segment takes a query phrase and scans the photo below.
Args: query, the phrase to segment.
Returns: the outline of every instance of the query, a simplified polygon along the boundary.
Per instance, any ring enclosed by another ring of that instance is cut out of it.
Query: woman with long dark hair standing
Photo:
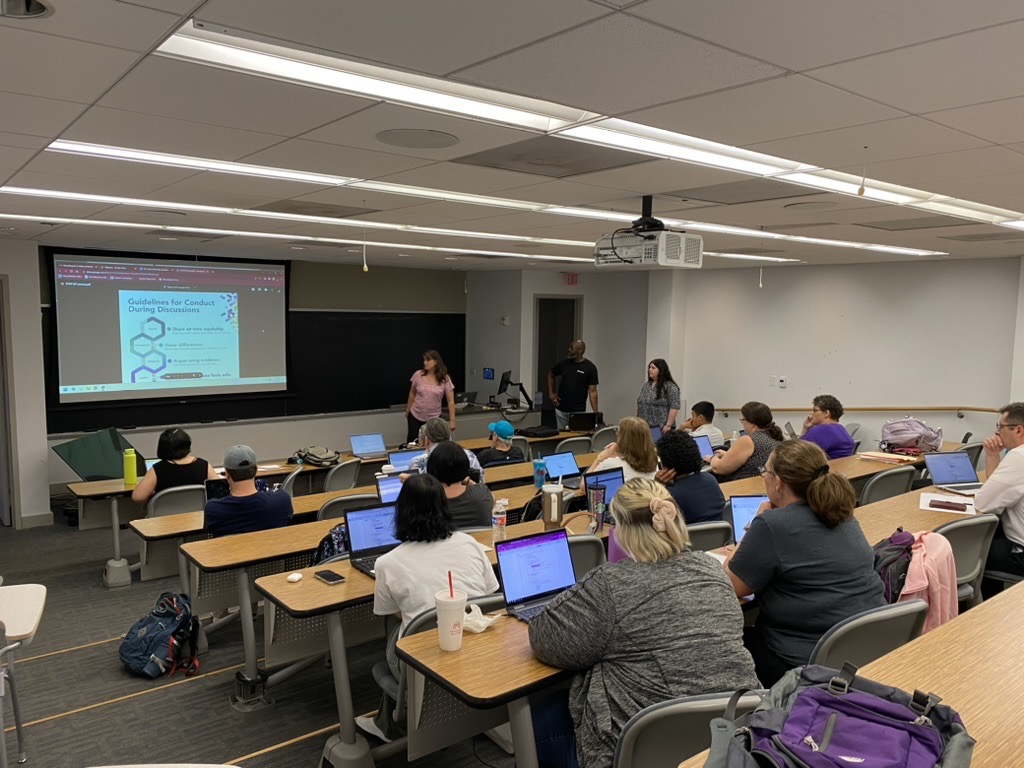
[[[442,407],[446,400],[450,429],[455,430],[455,412],[454,387],[441,356],[436,350],[431,349],[423,352],[423,366],[411,376],[409,393],[406,410],[408,428],[406,442],[410,443],[416,440],[421,426],[430,419],[441,417]]]
[[[637,400],[637,416],[651,427],[660,427],[664,432],[674,428],[681,402],[679,387],[673,379],[667,363],[664,359],[659,358],[651,361],[648,367],[648,379],[642,387]]]

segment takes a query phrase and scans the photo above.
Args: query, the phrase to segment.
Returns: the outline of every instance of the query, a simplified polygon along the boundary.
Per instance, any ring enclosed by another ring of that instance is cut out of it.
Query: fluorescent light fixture
[[[903,205],[927,200],[935,196],[931,193],[862,177],[851,174],[829,170],[813,170],[779,175],[777,179],[813,188],[895,205]]]
[[[708,251],[704,251],[704,255],[719,258],[754,261],[783,262],[800,263],[799,259],[764,256],[743,254],[725,253],[714,252]]]
[[[1023,215],[1018,212],[977,203],[951,198],[937,198],[921,203],[910,203],[908,207],[954,217],[991,224],[999,224],[1020,219]]]
[[[757,176],[768,176],[805,170],[812,170],[816,167],[689,136],[618,119],[607,119],[591,124],[571,127],[558,131],[557,135],[588,143],[637,152],[651,156],[701,165]]]
[[[540,203],[444,190],[426,188],[394,183],[367,180],[355,182],[348,186],[353,188],[390,194],[425,198],[446,202],[454,202],[516,210],[539,212],[549,207],[549,204]]]
[[[215,29],[205,23],[188,21],[155,50],[158,55],[356,96],[545,133],[583,121],[595,119],[600,115],[550,102],[503,93],[490,89],[461,84],[445,79],[408,73],[256,40],[242,32],[232,32],[223,28]]]
[[[593,263],[593,257],[558,256],[421,245],[321,237],[259,231],[236,230],[129,222],[20,214],[0,214],[0,220],[27,221],[42,223],[132,229],[173,233],[207,234],[214,236],[231,236],[340,245],[365,245],[380,248],[460,254],[471,256],[516,258],[556,262]]]

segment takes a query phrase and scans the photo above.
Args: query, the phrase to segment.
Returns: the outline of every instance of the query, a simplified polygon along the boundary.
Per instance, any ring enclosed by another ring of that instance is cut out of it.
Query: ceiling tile
[[[244,160],[249,163],[330,174],[356,178],[371,178],[431,164],[431,161],[416,158],[297,139],[293,139],[247,156]]]
[[[979,148],[918,157],[904,158],[868,164],[867,175],[871,178],[911,186],[922,186],[930,191],[940,191],[932,188],[937,182],[969,178],[995,176],[1024,171],[1024,155],[1020,155],[1007,148],[990,146]],[[858,174],[862,173],[863,165],[855,163],[838,170]]]
[[[165,34],[177,26],[179,16],[112,0],[91,0],[87,2],[60,2],[51,15],[31,21],[32,31],[57,36],[140,52],[146,52],[163,38]],[[28,22],[0,17],[0,27],[23,28]]]
[[[891,120],[750,145],[747,148],[777,156],[830,168],[867,163],[869,166],[876,162],[900,158],[935,154],[984,146],[984,141],[917,117],[906,117]]]
[[[189,13],[196,5],[196,0],[118,0],[123,2],[138,6],[156,9],[174,13],[180,15]]]
[[[145,184],[150,189],[154,189],[183,180],[197,173],[195,170],[115,161],[107,159],[43,151],[25,169],[26,171],[45,174],[110,180],[117,181],[123,180],[134,184]]]
[[[646,163],[627,167],[573,176],[571,181],[644,194],[654,194],[687,187],[709,185],[747,179],[751,177],[726,171],[667,160],[653,160]]]
[[[561,180],[555,180],[496,190],[494,190],[495,196],[540,203],[549,203],[563,205],[578,206],[596,202],[616,199],[626,191],[604,187]]]
[[[803,0],[776,0],[770,3],[751,3],[746,0],[648,0],[629,12],[734,50],[796,71],[872,54],[1010,20],[1024,18],[1024,11],[1017,0],[981,0],[967,4],[956,0],[902,0],[896,4],[888,0],[859,0],[853,3],[834,3]]]
[[[966,133],[974,135],[997,144],[1006,144],[1024,141],[1024,96],[954,109],[930,113],[926,115],[928,119]]]
[[[18,169],[25,165],[38,151],[34,149],[30,149],[4,146],[0,143],[0,168]]]
[[[81,103],[91,103],[133,65],[139,54],[123,50],[49,35],[36,34],[21,28],[0,27],[0,71],[5,73],[1,86],[4,91]],[[30,66],[41,61],[44,65]]]
[[[733,145],[742,145],[901,117],[903,113],[799,75],[793,75],[681,101],[628,115],[627,119],[656,127]]]
[[[780,75],[783,70],[634,18],[617,14],[599,20],[457,73],[458,79],[504,90],[520,93],[611,115]],[[623,66],[623,56],[628,56],[629,66]]]
[[[153,56],[145,60],[99,101],[103,106],[277,135],[288,136],[302,133],[368,106],[371,101],[210,67]]]
[[[476,194],[490,194],[496,191],[514,186],[519,186],[538,181],[540,177],[530,174],[498,169],[451,163],[438,163],[382,177],[377,180],[388,182],[446,190],[456,190]]]
[[[1024,21],[960,35],[815,70],[811,73],[813,77],[908,112],[920,114],[1021,95],[1019,72],[1024,66],[1024,47],[1019,44],[1024,31]]]
[[[0,130],[11,133],[52,138],[57,136],[84,108],[81,104],[0,91]]]
[[[446,160],[530,138],[536,134],[474,121],[466,120],[390,104],[379,104],[305,134],[304,139],[436,160]],[[394,129],[414,129],[434,131],[455,136],[459,142],[451,146],[439,149],[399,147],[387,144],[375,138],[379,132]]]
[[[23,134],[0,132],[0,146],[30,149],[41,149],[49,144],[49,139],[42,137]],[[0,104],[3,103],[5,94],[0,94]],[[0,113],[2,113],[2,108],[0,108]]]
[[[96,106],[90,108],[63,133],[61,138],[71,140],[224,160],[238,160],[246,155],[281,141],[279,136],[116,109]]]
[[[276,179],[249,177],[209,172],[201,172],[165,188],[180,193],[191,193],[196,203],[206,204],[206,193],[213,193],[219,195],[241,192],[248,195],[275,200],[285,199],[308,193],[320,188],[310,184]],[[151,196],[160,200],[162,194],[156,193]]]
[[[251,194],[251,190],[221,189],[217,190],[203,189],[199,194],[194,188],[179,188],[175,186],[167,186],[140,197],[170,202],[194,204],[200,202],[206,205],[236,208],[252,208],[280,199],[275,197],[262,197]]]
[[[144,181],[134,182],[117,179],[100,179],[91,177],[71,176],[36,172],[24,170],[8,180],[7,184],[24,187],[128,197],[139,197],[153,191],[157,184]]]
[[[609,12],[584,0],[517,0],[513,4],[502,0],[432,0],[428,3],[403,0],[346,0],[342,7],[336,0],[305,0],[300,13],[289,3],[254,3],[249,0],[210,0],[197,15],[200,19],[341,54],[428,73],[443,74],[519,47]]]
[[[343,206],[363,207],[380,211],[391,210],[423,204],[423,199],[400,195],[394,195],[347,187],[331,187],[294,197],[289,199],[296,201]]]
[[[105,203],[95,203],[42,198],[28,198],[16,195],[0,194],[0,212],[7,213],[24,213],[30,211],[32,215],[75,218],[86,218],[112,207]]]

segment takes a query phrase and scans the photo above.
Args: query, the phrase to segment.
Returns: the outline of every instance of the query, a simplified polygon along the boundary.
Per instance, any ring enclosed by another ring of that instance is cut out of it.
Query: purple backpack
[[[922,421],[909,415],[901,419],[891,419],[885,422],[881,431],[880,447],[885,451],[892,452],[898,448],[918,448],[922,453],[941,451],[942,439],[942,429],[934,430]]]
[[[906,581],[912,557],[912,549],[915,542],[915,536],[899,527],[895,533],[873,546],[874,560],[874,569],[883,583],[884,589],[884,596],[887,603],[892,604],[898,601]]]
[[[719,717],[711,722],[712,747],[704,768],[837,768],[857,765],[886,768],[969,768],[975,741],[968,735],[958,714],[941,703],[937,696],[916,691],[912,694],[856,676],[856,667],[847,663],[841,671],[818,666],[809,666],[789,671],[767,694],[757,709],[735,721]]]

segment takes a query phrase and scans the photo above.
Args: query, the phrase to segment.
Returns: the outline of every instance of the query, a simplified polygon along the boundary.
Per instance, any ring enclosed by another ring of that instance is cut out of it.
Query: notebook
[[[421,448],[395,451],[387,453],[387,463],[394,467],[395,472],[405,472],[409,470],[411,461],[424,452]]]
[[[394,531],[396,508],[393,503],[348,510],[346,514],[346,523],[345,536],[352,566],[375,579],[375,565],[377,558],[398,546],[401,542],[396,539]]]
[[[702,458],[708,457],[714,455],[714,451],[709,437],[705,435],[694,435],[692,437],[698,448]]]
[[[605,486],[605,516],[610,506],[613,498],[625,481],[622,467],[594,472],[583,476],[585,491],[598,486]],[[598,521],[598,527],[602,525],[604,521]],[[595,513],[595,509],[590,509],[591,514]]]
[[[730,511],[735,543],[739,544],[751,522],[754,518],[760,505],[768,500],[767,495],[738,495],[730,497],[728,505]]]
[[[354,455],[362,459],[373,458],[384,458],[387,454],[382,434],[380,433],[371,433],[373,434],[351,435],[350,440],[351,450]]]
[[[969,454],[963,451],[924,454],[924,459],[934,485],[940,489],[967,496],[974,496],[982,486],[973,463]]]
[[[651,426],[650,429],[652,439],[655,444],[659,441],[662,436],[663,432],[662,428],[658,426]]]
[[[535,616],[557,595],[575,584],[576,580],[566,530],[560,529],[510,540],[494,542],[495,553],[508,614],[528,623]]]
[[[395,502],[398,496],[402,486],[402,480],[396,473],[391,475],[377,475],[375,478],[377,488],[377,492],[380,502],[387,504]]]
[[[596,429],[598,414],[593,412],[573,412],[569,414],[567,426],[570,431],[591,432]]]
[[[570,452],[549,454],[543,458],[546,464],[548,478],[553,482],[557,482],[561,478],[562,486],[573,488],[579,488],[581,480],[581,473],[574,454]]]

